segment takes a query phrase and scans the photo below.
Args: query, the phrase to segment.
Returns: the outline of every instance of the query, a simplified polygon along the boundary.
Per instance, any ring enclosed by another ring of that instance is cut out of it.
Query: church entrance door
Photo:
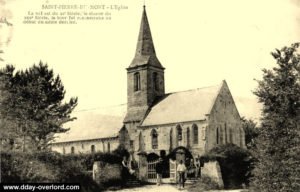
[[[147,157],[148,166],[147,167],[147,181],[151,183],[155,183],[157,181],[156,177],[157,179],[156,170],[156,165],[159,161],[159,157],[158,155],[154,153],[150,153]]]
[[[156,170],[156,165],[158,162],[158,160],[153,160],[155,161],[148,161],[148,168],[147,181],[151,183],[155,183],[157,181],[156,177],[157,179]]]

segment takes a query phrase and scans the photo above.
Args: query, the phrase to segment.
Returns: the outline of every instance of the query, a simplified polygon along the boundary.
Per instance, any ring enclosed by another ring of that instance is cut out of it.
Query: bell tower
[[[144,117],[147,111],[152,104],[156,97],[162,96],[165,94],[164,75],[164,68],[161,64],[156,55],[151,33],[150,28],[147,17],[146,10],[144,5],[138,40],[136,50],[134,58],[131,63],[127,69],[127,113],[123,123],[139,123]]]

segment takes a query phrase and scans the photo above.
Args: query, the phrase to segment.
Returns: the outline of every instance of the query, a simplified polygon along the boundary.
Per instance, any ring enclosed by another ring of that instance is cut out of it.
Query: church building
[[[127,70],[127,111],[117,119],[109,118],[99,119],[100,123],[77,131],[71,127],[70,133],[63,135],[52,145],[52,149],[64,153],[80,153],[100,151],[109,152],[116,148],[119,144],[123,144],[127,148],[131,155],[131,159],[137,161],[139,172],[139,179],[151,181],[155,176],[151,173],[152,169],[150,165],[163,153],[167,158],[168,155],[175,154],[174,161],[191,159],[199,157],[217,145],[221,144],[232,143],[245,149],[245,135],[240,116],[225,79],[219,85],[179,92],[169,93],[165,93],[165,82],[164,73],[165,69],[157,57],[146,12],[145,5],[144,7],[135,55]],[[77,136],[87,134],[86,137]],[[178,150],[181,155],[178,155]],[[172,177],[171,172],[169,177]]]

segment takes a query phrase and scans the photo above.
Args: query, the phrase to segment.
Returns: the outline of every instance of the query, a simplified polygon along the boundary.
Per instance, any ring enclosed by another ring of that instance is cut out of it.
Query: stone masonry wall
[[[204,167],[201,168],[201,176],[205,176],[210,178],[214,181],[219,185],[219,187],[223,188],[224,186],[224,185],[223,181],[220,167],[218,162],[216,161],[211,161],[204,164]]]
[[[225,82],[222,87],[219,95],[216,99],[214,106],[209,117],[209,125],[207,131],[207,146],[206,150],[208,151],[212,148],[218,144],[234,143],[235,145],[245,148],[245,143],[244,132],[242,128],[242,125],[239,114],[235,105],[235,103]]]
[[[194,157],[201,155],[205,152],[205,148],[206,140],[205,132],[207,124],[205,121],[196,121],[194,122],[189,122],[177,124],[168,125],[152,126],[147,128],[143,130],[140,128],[138,136],[136,140],[138,144],[141,139],[143,143],[142,145],[144,149],[148,154],[153,152],[159,155],[160,150],[165,150],[168,155],[170,150],[174,149],[177,147],[182,146],[188,148],[192,153]],[[158,149],[152,149],[152,138],[151,133],[153,129],[157,131],[158,137]],[[193,125],[197,125],[198,129],[198,143],[194,143],[194,138]],[[178,142],[177,139],[177,125],[180,125],[182,130],[182,140]],[[188,140],[187,133],[188,128],[190,131]],[[139,138],[140,133],[143,139]],[[189,139],[189,144],[187,143]],[[172,135],[170,138],[170,134]],[[172,142],[171,140],[172,137]]]
[[[108,142],[110,145],[110,151],[112,151],[118,147],[119,143],[118,138],[113,138],[115,139],[106,139],[92,140],[78,141],[62,143],[58,143],[52,144],[52,150],[64,154],[70,154],[71,152],[71,148],[74,147],[74,150],[75,154],[84,153],[91,153],[91,146],[94,145],[95,147],[95,152],[108,152]]]

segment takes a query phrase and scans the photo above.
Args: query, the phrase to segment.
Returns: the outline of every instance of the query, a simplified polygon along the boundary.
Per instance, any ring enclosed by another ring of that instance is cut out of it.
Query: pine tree
[[[259,135],[256,141],[256,153],[258,161],[254,170],[254,178],[252,184],[258,191],[279,192],[290,192],[299,191],[300,187],[300,120],[300,54],[297,53],[299,42],[288,47],[285,47],[272,53],[277,62],[277,66],[271,70],[263,69],[263,80],[258,81],[258,87],[254,93],[259,97],[259,101],[263,103],[263,111],[261,128],[259,130]]]
[[[14,69],[10,70],[9,82],[7,82],[6,91],[8,94],[0,103],[1,107],[0,112],[1,116],[5,121],[14,123],[14,132],[16,135],[14,140],[21,140],[23,151],[26,151],[26,143],[30,148],[41,150],[46,149],[49,144],[54,138],[54,134],[68,131],[69,130],[63,127],[64,123],[74,120],[70,115],[73,110],[77,105],[77,98],[72,98],[67,102],[63,102],[65,94],[65,90],[63,85],[59,76],[55,76],[52,70],[48,69],[48,65],[41,62],[37,65],[34,65],[28,69],[18,71],[14,74]],[[0,127],[4,130],[9,129],[6,127]]]

